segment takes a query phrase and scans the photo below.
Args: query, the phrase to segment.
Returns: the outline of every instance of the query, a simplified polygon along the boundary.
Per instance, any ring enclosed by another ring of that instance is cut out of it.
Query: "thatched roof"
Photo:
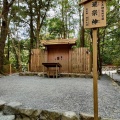
[[[54,45],[67,44],[73,44],[73,46],[76,42],[77,38],[75,39],[63,39],[49,40],[43,40],[42,39],[41,44],[46,46],[47,45]]]

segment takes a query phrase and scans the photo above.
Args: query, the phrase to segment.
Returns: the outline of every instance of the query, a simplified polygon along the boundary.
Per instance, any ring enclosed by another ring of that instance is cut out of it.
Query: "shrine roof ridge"
[[[70,38],[68,39],[62,39],[48,40],[42,40],[41,43],[43,45],[53,45],[66,44],[75,44],[77,39],[78,38]]]

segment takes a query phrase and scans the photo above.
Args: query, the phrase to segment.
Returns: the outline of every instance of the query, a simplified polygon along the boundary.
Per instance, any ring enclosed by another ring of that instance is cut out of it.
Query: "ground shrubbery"
[[[118,58],[114,58],[113,63],[113,65],[117,66],[119,69],[120,63],[120,57],[116,57]]]

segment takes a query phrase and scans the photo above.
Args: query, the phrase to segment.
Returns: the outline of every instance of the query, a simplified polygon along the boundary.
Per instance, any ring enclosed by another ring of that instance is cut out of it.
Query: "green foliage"
[[[118,57],[113,59],[112,63],[114,64],[112,65],[118,66],[116,67],[120,66],[120,56]]]
[[[48,23],[48,32],[49,32],[51,36],[53,36],[54,39],[56,36],[60,36],[62,34],[63,28],[63,22],[58,18],[53,18],[49,20]]]
[[[101,42],[100,40],[101,48],[101,56],[103,60],[102,59],[103,64],[117,64],[115,65],[119,64],[120,48],[120,26],[119,22],[120,18],[120,9],[119,9],[120,7],[117,0],[113,0],[115,1],[111,1],[107,2],[107,26],[103,28],[100,29],[100,38]]]
[[[5,56],[4,59],[4,65],[10,64],[10,62]]]
[[[10,64],[11,63],[15,69],[16,67],[17,69],[18,63],[18,52],[20,52],[20,58],[22,67],[23,66],[27,66],[29,57],[29,40],[23,40],[19,41],[15,39],[14,38],[14,43],[13,45],[13,40],[9,40],[10,47],[9,50],[10,57],[8,62],[7,58],[5,58],[4,62],[5,66],[6,64]],[[8,43],[6,43],[6,49],[5,53],[7,54],[7,49]]]

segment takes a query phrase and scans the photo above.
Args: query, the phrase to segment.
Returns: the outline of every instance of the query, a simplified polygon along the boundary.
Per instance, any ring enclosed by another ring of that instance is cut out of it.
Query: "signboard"
[[[84,7],[84,28],[94,28],[92,32],[93,34],[93,89],[94,105],[94,120],[98,120],[98,78],[97,63],[97,39],[98,41],[97,36],[97,28],[106,26],[106,0],[82,0],[79,5],[83,5]]]
[[[106,26],[106,1],[100,1],[102,0],[98,1],[93,0],[93,1],[88,2],[85,4],[84,5],[84,28],[95,28],[102,27]]]

